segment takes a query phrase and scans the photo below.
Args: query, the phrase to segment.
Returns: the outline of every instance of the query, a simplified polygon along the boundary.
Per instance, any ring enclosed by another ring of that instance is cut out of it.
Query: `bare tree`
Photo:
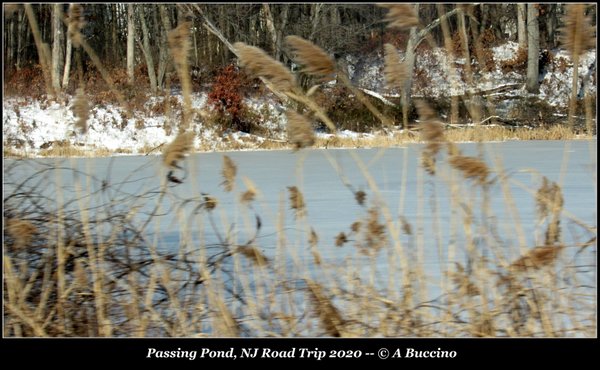
[[[134,35],[135,31],[134,24],[134,13],[133,4],[127,4],[128,9],[127,18],[127,71],[129,83],[133,85],[134,79]]]
[[[160,32],[160,40],[159,61],[157,75],[157,86],[163,86],[164,79],[167,69],[169,58],[167,35],[171,30],[171,25],[168,13],[164,4],[158,5],[159,15],[163,28],[162,32]],[[161,29],[158,26],[157,29]]]
[[[72,43],[71,38],[67,36],[66,41],[66,45],[65,58],[63,76],[62,85],[65,90],[68,87],[70,70],[71,65]]]
[[[526,85],[527,91],[531,93],[537,93],[539,90],[539,36],[538,13],[537,4],[527,4],[527,22],[528,44],[527,80]]]
[[[141,48],[143,52],[146,62],[150,84],[152,92],[157,92],[157,82],[155,70],[154,65],[154,61],[151,48],[150,49],[149,33],[145,17],[144,5],[139,5],[138,9],[140,21],[142,27],[143,41]]]
[[[62,5],[58,3],[53,5],[52,23],[53,33],[52,62],[51,71],[52,80],[52,84],[55,91],[59,91],[61,88],[61,78],[60,70],[61,58],[60,58],[62,35],[62,24],[61,17],[62,13],[61,9]]]
[[[527,48],[527,30],[526,26],[527,12],[527,5],[524,3],[518,3],[517,6],[517,12],[518,34],[518,41],[519,47],[523,48]]]

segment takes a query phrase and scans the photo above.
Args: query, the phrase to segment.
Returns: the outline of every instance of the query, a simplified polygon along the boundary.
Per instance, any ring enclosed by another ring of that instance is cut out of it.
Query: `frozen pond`
[[[285,250],[285,266],[305,277],[313,274],[315,249],[324,264],[332,267],[331,275],[348,268],[367,278],[375,287],[384,288],[399,285],[402,267],[422,265],[429,287],[422,297],[431,300],[440,294],[440,283],[456,261],[468,269],[467,244],[480,249],[480,254],[490,258],[497,249],[509,262],[519,257],[523,249],[544,245],[545,224],[538,218],[535,193],[542,183],[542,175],[560,185],[564,201],[561,223],[561,240],[566,245],[578,245],[594,238],[597,222],[596,145],[595,141],[541,141],[490,143],[481,146],[471,143],[458,145],[464,155],[482,156],[491,169],[489,178],[492,182],[486,192],[471,180],[463,180],[460,173],[451,169],[444,156],[439,157],[435,176],[428,175],[420,165],[420,155],[424,145],[412,144],[402,148],[378,149],[279,151],[260,151],[194,154],[183,160],[182,169],[173,173],[182,183],[166,182],[167,172],[158,156],[76,159],[5,160],[4,199],[37,170],[47,174],[42,182],[35,175],[25,182],[55,200],[84,199],[66,204],[74,209],[83,206],[91,210],[102,204],[131,212],[132,221],[159,250],[178,252],[182,247],[214,246],[225,240],[234,245],[246,245],[249,241],[270,259],[277,259],[280,250]],[[366,256],[358,245],[366,236],[351,231],[352,223],[359,222],[365,227],[370,221],[383,226],[388,247]],[[588,266],[581,272],[584,283],[595,287],[596,271],[596,243],[590,249],[571,248],[569,260],[580,266]],[[224,192],[222,170],[224,154],[229,156],[238,167],[233,192]],[[305,216],[299,216],[291,209],[288,187],[296,186],[303,194],[306,211]],[[256,199],[249,204],[240,203],[240,196],[251,182],[257,188]],[[206,195],[218,200],[216,209],[209,211],[201,206]],[[363,191],[367,196],[362,205],[354,198],[357,191]],[[317,237],[316,247],[311,249],[311,230]],[[347,237],[346,243],[335,243],[341,232]],[[467,216],[471,217],[471,228],[463,227]]]

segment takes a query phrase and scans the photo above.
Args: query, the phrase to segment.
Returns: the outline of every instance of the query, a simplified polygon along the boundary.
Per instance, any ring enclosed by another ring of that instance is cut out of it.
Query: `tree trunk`
[[[411,102],[412,77],[416,58],[416,46],[419,37],[416,26],[410,29],[410,34],[404,61],[407,73],[407,78],[401,92],[401,98],[403,121],[403,128],[408,129],[408,114]],[[419,8],[419,3],[414,5],[416,14],[418,14]]]
[[[112,64],[116,64],[120,56],[117,39],[118,25],[119,27],[117,8],[117,4],[111,4],[111,16],[112,20],[111,25],[112,52]]]
[[[463,48],[463,57],[465,61],[464,66],[465,76],[468,88],[467,89],[467,93],[469,100],[466,105],[470,115],[474,123],[478,123],[482,121],[482,116],[479,101],[475,101],[476,97],[471,94],[471,88],[474,88],[475,86],[471,64],[471,55],[469,49],[469,43],[466,24],[465,11],[460,10],[458,14],[459,20],[458,24],[459,28],[459,34]]]
[[[455,60],[452,38],[446,17],[441,17],[445,14],[444,5],[440,3],[437,6],[438,13],[441,20],[441,26],[444,40],[444,44],[448,58],[448,77],[450,80],[452,89],[457,88],[456,83],[457,71],[456,73]],[[459,99],[457,95],[451,93],[451,107],[450,124],[457,124],[459,117],[458,107]],[[470,64],[467,61],[466,64]]]
[[[312,26],[311,29],[311,33],[309,39],[310,40],[314,42],[314,38],[318,29],[318,27],[321,22],[320,22],[323,5],[322,3],[315,3],[317,4],[312,4],[313,9],[311,22]]]
[[[266,3],[262,4],[266,24],[270,35],[270,40],[272,51],[274,55],[275,60],[280,60],[281,52],[278,43],[277,36],[277,32],[274,24],[274,20],[270,9],[270,5]]]
[[[524,3],[518,3],[517,6],[517,11],[518,33],[518,43],[520,48],[527,48],[527,31],[526,26],[527,12],[526,7],[528,6]]]
[[[538,10],[534,4],[527,4],[527,20],[528,42],[528,52],[527,75],[527,81],[526,83],[527,91],[531,93],[539,93],[539,35],[538,14]]]
[[[36,17],[31,4],[25,4],[24,6],[30,26],[38,54],[40,64],[42,68],[46,89],[49,96],[56,96],[56,91],[54,90],[51,78],[51,58],[50,51],[48,44],[44,43],[41,34]]]
[[[55,91],[60,91],[61,87],[60,61],[61,41],[62,28],[61,15],[61,4],[53,4],[53,12],[52,16],[53,20],[52,24],[53,32],[52,62],[51,70],[52,80],[52,84]]]
[[[164,79],[167,69],[169,59],[168,44],[167,35],[171,30],[171,26],[169,17],[164,4],[160,4],[159,7],[160,18],[164,29],[161,33],[161,42],[159,54],[159,61],[157,83],[159,86],[163,86]]]
[[[3,34],[4,38],[5,44],[6,49],[4,50],[6,58],[5,61],[7,66],[13,67],[14,63],[14,51],[16,42],[15,41],[15,25],[16,21],[13,14],[5,14],[5,18],[11,18],[7,21],[9,22],[8,33]]]
[[[21,66],[21,57],[24,46],[23,46],[25,42],[24,38],[26,29],[25,14],[21,9],[19,9],[17,19],[18,19],[17,28],[17,39],[16,62],[16,69],[19,70]]]
[[[555,35],[558,23],[557,15],[556,4],[548,4],[548,10],[546,16],[547,46],[548,49],[552,49],[556,47],[556,39]]]
[[[66,44],[65,61],[64,68],[62,85],[63,89],[67,89],[69,83],[69,79],[71,62],[72,46],[72,42],[70,37],[67,37]]]
[[[283,48],[281,44],[284,37],[283,35],[287,27],[289,19],[288,15],[290,4],[281,4],[280,20],[280,24],[277,30],[277,35],[278,45],[279,49]],[[286,54],[282,54],[282,61],[284,64],[287,63],[287,59]]]
[[[131,3],[127,5],[127,42],[127,67],[128,81],[130,85],[134,83],[134,35],[135,30],[134,25],[134,13],[133,4]]]
[[[142,27],[143,41],[143,45],[142,49],[144,54],[147,66],[148,74],[150,82],[151,92],[155,93],[157,89],[157,83],[155,70],[154,65],[154,60],[153,58],[149,40],[149,34],[146,22],[145,17],[144,5],[138,5],[140,22]]]

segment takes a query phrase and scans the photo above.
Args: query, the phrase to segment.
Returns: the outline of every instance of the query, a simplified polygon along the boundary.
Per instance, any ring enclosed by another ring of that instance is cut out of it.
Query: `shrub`
[[[244,75],[232,64],[230,64],[220,70],[216,76],[211,87],[211,91],[208,95],[208,105],[214,109],[215,113],[210,120],[224,132],[228,129],[237,130],[249,133],[255,132],[261,128],[257,123],[258,117],[254,114],[244,105],[242,93],[247,90],[250,83],[249,78]]]
[[[351,92],[347,87],[341,86],[336,86],[315,94],[315,101],[321,106],[332,121],[336,123],[338,129],[344,130],[346,129],[358,132],[368,132],[374,129],[381,127],[381,123]],[[382,109],[382,103],[374,99],[370,99],[372,103],[381,111]]]
[[[524,48],[519,48],[513,58],[509,60],[503,61],[501,64],[501,68],[503,73],[516,72],[520,72],[524,71],[527,67],[528,54],[528,50]]]
[[[42,69],[40,65],[36,63],[36,65],[24,67],[18,70],[15,70],[6,80],[4,85],[6,94],[9,95],[28,96],[35,100],[40,100],[41,97],[46,94],[46,88]]]

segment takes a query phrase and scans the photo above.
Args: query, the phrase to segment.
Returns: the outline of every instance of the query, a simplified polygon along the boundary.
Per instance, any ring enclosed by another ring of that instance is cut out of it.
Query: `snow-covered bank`
[[[74,125],[76,119],[72,110],[73,97],[67,97],[66,103],[31,100],[26,97],[3,98],[3,144],[5,152],[32,157],[48,155],[47,150],[57,146],[68,146],[92,155],[101,151],[116,155],[159,153],[160,146],[174,139],[178,122],[177,112],[172,112],[169,117],[161,110],[152,109],[158,104],[164,104],[164,97],[148,97],[143,110],[134,111],[129,119],[122,108],[111,104],[96,105],[91,108],[87,132],[83,134]],[[453,95],[463,95],[467,92],[487,92],[494,96],[499,114],[509,118],[522,111],[519,99],[533,97],[556,110],[550,113],[552,117],[561,117],[569,102],[573,69],[570,57],[566,52],[559,50],[553,52],[549,63],[542,68],[540,75],[540,93],[534,97],[524,90],[524,75],[514,71],[504,72],[501,66],[503,62],[510,61],[517,55],[518,47],[513,41],[492,49],[495,68],[475,77],[476,86],[468,87],[463,77],[450,82],[446,54],[443,48],[420,52],[417,56],[415,71],[421,74],[415,78],[413,93],[414,97],[437,98]],[[285,126],[286,122],[283,105],[273,98],[251,97],[245,99],[244,104],[256,117],[263,132],[255,135],[216,127],[203,114],[197,114],[192,127],[197,134],[195,144],[196,150],[205,151],[277,148],[286,146]],[[398,101],[398,94],[387,91],[383,88],[383,58],[372,55],[363,59],[353,56],[346,58],[350,75],[363,91],[388,105]],[[584,54],[580,61],[579,72],[579,96],[583,96],[584,86],[587,93],[596,96],[595,49]],[[383,138],[403,134],[401,130],[396,129],[385,133],[360,133],[344,130],[338,133],[339,139],[358,140],[371,140],[378,136]],[[192,108],[197,112],[210,112],[207,102],[207,91],[193,93]],[[317,133],[317,137],[326,140],[331,138],[330,134]],[[179,91],[173,95],[181,104],[182,98]],[[455,62],[460,67],[465,61],[460,59]],[[325,91],[333,87],[327,85],[321,87]]]

